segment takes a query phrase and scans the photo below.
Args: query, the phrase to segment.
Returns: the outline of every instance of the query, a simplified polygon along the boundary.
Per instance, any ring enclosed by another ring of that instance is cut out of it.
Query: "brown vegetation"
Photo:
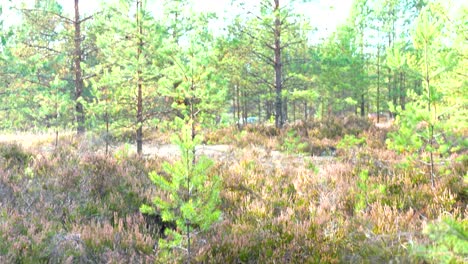
[[[424,242],[428,238],[421,233],[425,224],[445,213],[462,218],[468,217],[466,187],[463,177],[468,164],[466,156],[451,160],[447,165],[450,172],[437,178],[436,187],[432,188],[422,166],[405,163],[405,158],[385,149],[386,131],[375,128],[364,121],[334,120],[312,124],[304,123],[288,126],[280,131],[268,126],[251,126],[241,132],[228,128],[206,134],[205,141],[209,143],[233,143],[236,147],[229,157],[218,161],[214,172],[223,178],[222,205],[223,219],[206,233],[199,233],[194,239],[195,261],[207,263],[385,263],[393,261],[408,262],[420,262],[408,249],[411,243]],[[26,149],[14,144],[3,143],[0,147],[0,203],[2,207],[0,217],[0,263],[32,263],[38,261],[56,263],[152,263],[158,260],[158,240],[163,229],[171,227],[171,223],[164,223],[156,216],[141,215],[138,208],[159,193],[146,177],[151,170],[160,171],[161,161],[158,157],[139,158],[130,154],[123,148],[108,156],[94,152],[89,147],[75,144],[71,138],[69,142],[62,140],[59,149],[44,152],[42,147]],[[337,157],[321,160],[311,156],[325,154],[323,150],[336,148],[343,135],[354,133],[357,138],[366,138],[363,143],[346,145],[336,152]],[[286,145],[306,144],[301,155]],[[174,250],[173,254],[180,255],[184,251]],[[363,126],[365,132],[358,132]]]

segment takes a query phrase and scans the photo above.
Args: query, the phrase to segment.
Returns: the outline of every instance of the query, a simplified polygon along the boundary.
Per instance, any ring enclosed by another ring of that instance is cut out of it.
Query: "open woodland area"
[[[462,1],[424,0],[354,0],[344,22],[325,37],[316,37],[321,30],[304,11],[317,5],[298,0],[244,0],[224,1],[225,18],[217,12],[207,12],[199,5],[213,5],[215,1],[163,0],[128,0],[94,1],[95,8],[83,10],[92,1],[1,1],[0,19],[0,263],[468,263],[468,5]]]

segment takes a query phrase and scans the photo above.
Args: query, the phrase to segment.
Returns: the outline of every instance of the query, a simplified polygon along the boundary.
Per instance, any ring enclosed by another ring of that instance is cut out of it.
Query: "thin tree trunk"
[[[105,155],[108,156],[109,152],[109,116],[107,108],[106,110],[105,116],[106,120],[106,127],[105,144]]]
[[[237,107],[237,111],[238,115],[237,118],[239,118],[235,121],[239,124],[238,127],[240,129],[242,127],[240,123],[241,121],[241,102],[240,87],[238,83],[236,86],[236,93]]]
[[[242,112],[243,120],[243,124],[247,124],[247,119],[248,115],[247,104],[246,92],[244,91],[241,92],[242,102]]]
[[[390,68],[389,67],[387,68],[388,72],[388,101],[392,101],[393,97],[394,90],[393,92],[392,90],[392,84],[391,86],[392,80],[392,72]],[[390,48],[392,44],[392,41],[391,32],[388,32],[388,48]],[[389,16],[390,16],[390,11],[388,12]]]
[[[109,138],[110,140],[109,129],[110,122],[109,113],[109,101],[108,86],[104,87],[105,99],[105,121],[106,125],[105,140],[105,152],[106,158],[109,154]]]
[[[435,176],[434,159],[433,155],[434,141],[434,123],[436,119],[434,119],[434,121],[429,123],[430,135],[429,141],[430,147],[430,169],[431,183],[433,189],[435,186]],[[428,111],[431,115],[431,107],[432,95],[430,87],[429,63],[428,54],[428,45],[429,44],[425,43],[425,55],[424,59],[425,65],[425,79],[427,91],[428,99]]]
[[[272,90],[270,86],[268,89],[268,98],[266,100],[266,110],[267,108],[266,119],[269,121],[271,119],[272,113],[272,100],[271,102],[272,94]]]
[[[400,92],[400,90],[398,86],[399,80],[398,72],[395,71],[393,75],[393,89],[394,91],[392,101],[393,99],[393,105],[397,106]]]
[[[304,116],[305,120],[308,120],[308,105],[306,101],[304,104]]]
[[[377,122],[378,124],[380,121],[380,47],[378,44],[377,53],[377,96],[376,100]]]
[[[82,58],[82,51],[81,47],[82,43],[81,32],[81,24],[79,8],[79,0],[75,0],[74,9],[75,9],[74,30],[75,28],[74,37],[74,62],[75,70],[74,68],[75,76],[75,106],[77,129],[77,134],[80,135],[84,134],[85,130],[84,124],[85,120],[83,105],[79,100],[81,99],[84,85],[82,75],[82,70],[81,66]]]
[[[260,123],[262,119],[261,118],[261,108],[262,110],[261,105],[261,100],[259,97],[258,102],[258,120]]]
[[[360,111],[361,109],[360,113],[361,117],[364,117],[365,115],[365,96],[363,93],[361,96],[361,102]]]
[[[55,147],[56,151],[58,147],[59,131],[59,114],[58,101],[59,99],[58,95],[59,91],[58,87],[56,87],[55,96],[55,104],[54,102],[55,110]]]
[[[405,93],[406,95],[405,86],[405,75],[403,71],[401,72],[400,73],[400,105],[403,111],[404,109],[405,111]]]
[[[289,118],[288,115],[288,102],[287,98],[282,98],[282,103],[283,107],[282,112],[282,116],[283,124],[285,124]]]
[[[234,89],[232,99],[233,115],[233,119],[236,125],[237,125],[238,121],[238,118],[236,118],[237,109],[236,102],[236,85],[233,86]]]
[[[293,110],[292,109],[293,113],[293,121],[296,121],[296,102],[294,99],[292,102],[292,106]]]
[[[275,14],[274,42],[274,57],[275,79],[276,98],[275,103],[275,124],[276,128],[282,128],[284,123],[284,119],[282,101],[282,72],[281,49],[281,25],[280,14],[279,10],[280,10],[279,0],[274,0],[275,6],[274,10]]]
[[[143,34],[142,29],[141,17],[142,1],[140,0],[137,3],[137,12],[136,16],[137,20],[138,34],[137,63],[138,63],[137,76],[137,128],[136,132],[137,154],[142,156],[143,134],[143,115],[142,92],[142,83],[140,59],[141,57],[143,44],[142,35]]]

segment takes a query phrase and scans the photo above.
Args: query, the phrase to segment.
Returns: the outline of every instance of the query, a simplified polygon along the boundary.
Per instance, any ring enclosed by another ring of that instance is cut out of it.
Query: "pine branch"
[[[258,58],[266,63],[271,66],[274,66],[276,64],[274,60],[265,55],[261,53],[256,51],[252,51],[252,53],[258,57]]]
[[[52,48],[46,46],[30,44],[31,43],[25,43],[25,45],[31,48],[41,49],[46,50],[53,52],[57,54],[60,54],[61,52]]]
[[[265,84],[270,87],[272,88],[276,88],[275,87],[271,82],[272,81],[269,81],[261,76],[259,75],[261,74],[257,74],[253,72],[251,72],[250,75],[256,79],[256,80],[261,82],[261,83]]]
[[[65,22],[71,24],[75,23],[73,22],[75,21],[71,19],[55,12],[49,11],[48,10],[36,9],[16,8],[15,9],[22,12],[31,12],[29,13],[38,12],[44,12],[42,13],[50,14],[56,16],[60,18]]]

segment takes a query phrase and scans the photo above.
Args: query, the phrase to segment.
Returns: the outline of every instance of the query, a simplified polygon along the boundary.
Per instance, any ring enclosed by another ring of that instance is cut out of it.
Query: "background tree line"
[[[125,130],[134,131],[134,138],[141,153],[144,128],[154,126],[181,114],[179,105],[186,105],[196,101],[203,105],[202,124],[225,124],[246,123],[251,116],[262,122],[272,121],[278,129],[288,121],[353,114],[364,116],[371,112],[404,111],[409,103],[420,100],[411,95],[423,96],[431,92],[427,104],[442,108],[436,119],[459,120],[466,110],[466,24],[467,8],[440,1],[402,0],[355,0],[348,21],[322,42],[313,42],[314,27],[296,11],[299,1],[261,0],[254,3],[238,0],[230,8],[239,12],[233,18],[225,21],[226,30],[213,34],[210,25],[216,21],[216,14],[195,12],[191,1],[163,1],[162,15],[156,15],[148,6],[147,1],[123,1],[103,2],[99,10],[89,16],[81,15],[79,1],[75,0],[73,15],[65,14],[59,0],[35,1],[33,5],[15,3],[14,10],[21,18],[21,22],[2,30],[0,71],[1,129],[51,129],[58,131],[73,128],[80,134],[87,130],[103,133],[107,137]],[[429,21],[421,20],[424,15]]]

